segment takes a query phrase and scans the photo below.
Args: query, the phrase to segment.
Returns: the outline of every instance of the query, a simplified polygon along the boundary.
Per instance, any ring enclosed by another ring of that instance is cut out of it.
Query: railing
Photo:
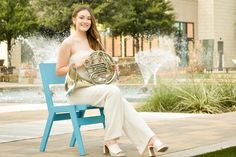
[[[218,68],[213,68],[205,69],[206,72],[217,72],[215,71],[228,73],[231,72],[229,71],[236,72],[236,67],[224,67],[220,69]]]

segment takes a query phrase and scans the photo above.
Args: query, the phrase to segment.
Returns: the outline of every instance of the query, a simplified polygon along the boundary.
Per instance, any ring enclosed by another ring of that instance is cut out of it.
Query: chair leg
[[[85,154],[85,152],[83,143],[81,134],[79,126],[79,121],[78,123],[77,115],[74,107],[73,109],[70,113],[73,127],[75,138],[77,142],[78,148],[77,148],[79,152],[80,156],[86,155]]]
[[[74,131],[73,131],[70,142],[70,146],[69,144],[70,147],[74,147],[76,140],[75,136]],[[77,117],[81,118],[84,117],[85,111],[81,111],[77,112]],[[80,130],[80,125],[79,128]]]
[[[74,131],[73,131],[70,142],[70,146],[69,144],[70,147],[74,147],[76,140],[75,136]]]
[[[40,147],[40,151],[43,152],[45,151],[48,140],[48,138],[50,134],[51,129],[53,124],[53,122],[55,115],[54,113],[52,114],[51,115],[50,112],[47,120],[46,125],[43,136],[41,142]]]
[[[105,127],[105,119],[104,112],[104,108],[99,108],[100,114],[104,119],[103,122],[103,127],[105,130],[106,125]]]

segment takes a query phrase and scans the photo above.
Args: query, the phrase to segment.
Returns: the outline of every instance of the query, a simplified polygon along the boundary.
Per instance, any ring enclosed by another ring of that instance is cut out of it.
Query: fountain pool
[[[3,86],[2,87],[0,83],[0,102],[3,103],[44,103],[45,101],[43,90],[42,86],[40,84],[30,85],[17,85],[9,87]],[[145,94],[139,93],[139,91],[142,86],[143,85],[118,85],[120,88],[123,94],[127,99],[129,101],[134,102],[138,102],[143,101],[147,99],[149,95]],[[60,85],[56,86],[52,86],[51,89],[55,94],[54,94],[53,99],[57,102],[66,102],[66,98],[65,94],[64,87],[63,85]]]

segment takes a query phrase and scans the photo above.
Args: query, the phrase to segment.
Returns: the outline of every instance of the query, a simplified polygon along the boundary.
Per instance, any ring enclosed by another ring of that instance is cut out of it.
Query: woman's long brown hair
[[[76,8],[75,8],[73,12],[72,17],[75,18],[79,12],[83,10],[87,10],[90,13],[91,17],[91,25],[88,31],[86,32],[88,41],[91,48],[96,51],[99,50],[103,50],[104,52],[104,50],[101,44],[100,45],[101,41],[101,38],[99,33],[97,29],[95,18],[95,17],[92,12],[90,8],[85,6],[81,6]]]

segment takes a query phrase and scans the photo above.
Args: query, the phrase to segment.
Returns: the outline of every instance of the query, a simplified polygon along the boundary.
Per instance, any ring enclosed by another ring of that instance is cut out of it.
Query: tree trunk
[[[7,51],[8,63],[7,67],[8,65],[8,67],[11,66],[11,51],[12,47],[11,42],[12,38],[10,37],[8,38],[7,39]]]
[[[141,51],[143,51],[143,41],[144,39],[142,35],[141,40]]]
[[[139,37],[135,38],[136,42],[136,46],[135,44],[136,49],[136,53],[139,52],[140,47],[139,42],[139,38],[137,38]]]

